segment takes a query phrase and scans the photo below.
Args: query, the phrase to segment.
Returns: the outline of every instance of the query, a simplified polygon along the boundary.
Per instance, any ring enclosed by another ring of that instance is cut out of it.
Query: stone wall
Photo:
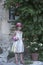
[[[5,9],[3,5],[5,0],[2,0],[0,3],[0,46],[4,46],[4,45],[7,46],[8,46],[9,40],[10,27],[10,24],[8,22],[9,18],[9,14],[8,10]],[[1,44],[2,44],[2,45],[1,45]]]

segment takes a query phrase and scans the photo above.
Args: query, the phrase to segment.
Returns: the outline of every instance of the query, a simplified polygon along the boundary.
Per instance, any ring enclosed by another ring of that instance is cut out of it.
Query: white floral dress
[[[24,34],[20,31],[16,31],[16,37],[18,37],[18,40],[17,41],[13,41],[12,50],[12,52],[16,53],[20,53],[24,52],[24,46],[22,38],[22,34]]]

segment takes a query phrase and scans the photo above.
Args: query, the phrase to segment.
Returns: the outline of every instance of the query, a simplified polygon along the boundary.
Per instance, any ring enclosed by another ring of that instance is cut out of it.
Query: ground
[[[14,59],[11,60],[7,62],[3,61],[0,61],[0,65],[17,65],[14,63]],[[23,64],[26,65],[43,65],[43,62],[39,61],[32,61],[31,60],[32,64]],[[24,65],[19,63],[21,62],[18,62],[18,65]],[[29,62],[30,62],[30,61],[29,60]]]
[[[14,61],[16,60],[13,58],[12,58],[9,60],[7,60],[7,58],[8,52],[4,53],[6,52],[2,53],[4,54],[0,54],[0,65],[16,65]],[[26,63],[23,65],[43,65],[43,62],[39,61],[32,61],[28,60],[29,62],[29,64]],[[18,62],[18,65],[22,65],[24,64],[20,64],[20,62]],[[25,61],[25,60],[24,59],[24,61]],[[31,61],[31,64],[30,63]]]

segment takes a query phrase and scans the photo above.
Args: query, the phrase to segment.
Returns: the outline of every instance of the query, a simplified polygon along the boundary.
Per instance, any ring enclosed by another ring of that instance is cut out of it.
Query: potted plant
[[[33,41],[29,43],[31,44],[26,47],[30,50],[28,51],[30,51],[32,60],[37,61],[38,60],[40,51],[43,49],[42,46],[43,48],[43,44],[41,43],[35,42],[37,41]]]
[[[37,42],[30,42],[30,48],[32,60],[36,61],[37,60],[38,60],[39,55],[38,51],[39,53],[39,46]]]

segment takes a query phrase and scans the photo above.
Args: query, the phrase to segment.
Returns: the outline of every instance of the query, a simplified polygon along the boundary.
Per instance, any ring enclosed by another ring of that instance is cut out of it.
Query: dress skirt
[[[19,41],[14,41],[12,47],[11,51],[15,53],[23,53],[24,51],[24,45],[22,40],[17,40]]]

